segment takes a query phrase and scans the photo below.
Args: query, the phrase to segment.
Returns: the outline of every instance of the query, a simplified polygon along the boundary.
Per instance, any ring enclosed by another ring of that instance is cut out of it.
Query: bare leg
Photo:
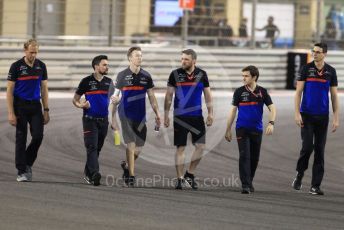
[[[135,143],[133,142],[131,142],[127,144],[126,153],[128,165],[129,173],[130,176],[134,176],[135,175],[134,171],[135,163]]]
[[[134,155],[135,162],[137,160],[142,150],[142,147],[136,147]]]
[[[195,144],[195,149],[192,156],[191,161],[188,172],[191,174],[194,174],[194,172],[202,157],[202,156],[205,146],[204,144]]]
[[[185,158],[184,152],[185,148],[185,146],[180,146],[178,147],[177,148],[175,158],[175,165],[178,179],[179,177],[180,179],[183,175],[184,166]]]

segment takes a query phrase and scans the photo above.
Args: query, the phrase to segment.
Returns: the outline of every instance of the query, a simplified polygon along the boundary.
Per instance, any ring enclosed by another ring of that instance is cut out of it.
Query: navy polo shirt
[[[312,115],[329,115],[329,91],[330,87],[334,87],[338,86],[337,76],[335,68],[334,68],[326,63],[325,64],[322,70],[318,70],[315,65],[314,61],[307,64],[301,69],[299,78],[296,80],[306,82],[304,87],[300,112]]]
[[[97,81],[93,74],[82,79],[75,93],[81,96],[81,95],[85,94],[85,98],[90,104],[90,109],[84,109],[84,115],[95,117],[108,117],[108,108],[110,100],[110,96],[114,93],[114,88],[113,81],[108,77],[104,76],[101,81]]]
[[[202,116],[202,93],[205,87],[209,87],[209,83],[207,73],[203,70],[197,67],[196,67],[193,72],[194,73],[188,74],[183,68],[179,68],[171,72],[168,81],[167,85],[171,87],[175,87],[174,110],[174,116]]]
[[[124,70],[118,73],[115,86],[117,89],[121,90],[122,96],[118,109],[120,118],[123,119],[128,119],[137,122],[146,122],[146,96],[147,90],[154,87],[153,81],[151,75],[146,71],[141,68],[138,74],[133,73],[129,67]]]
[[[232,105],[238,107],[238,115],[236,125],[236,129],[243,128],[253,131],[262,132],[263,130],[263,125],[262,120],[264,103],[267,106],[273,104],[271,98],[266,89],[262,87],[257,85],[253,93],[247,86],[243,86],[235,90],[232,101]]]
[[[7,80],[15,82],[14,93],[14,97],[20,98],[24,100],[35,100],[39,101],[41,97],[41,81],[48,79],[46,66],[43,62],[36,58],[32,67],[26,64],[23,56],[23,58],[13,63],[10,68]]]

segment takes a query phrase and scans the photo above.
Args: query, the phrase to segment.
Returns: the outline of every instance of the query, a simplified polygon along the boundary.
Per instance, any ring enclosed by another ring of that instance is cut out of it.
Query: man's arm
[[[48,82],[47,80],[43,80],[41,84],[41,92],[43,108],[44,109],[43,114],[44,120],[44,124],[47,124],[50,120],[49,111],[44,110],[47,109],[49,109],[48,98],[49,100],[48,89]]]
[[[158,104],[154,93],[153,88],[151,88],[147,90],[148,97],[152,108],[156,116],[155,120],[157,125],[160,127],[161,123],[160,119],[160,115],[158,107]]]
[[[205,100],[208,112],[208,116],[206,122],[207,126],[211,126],[213,122],[213,108],[212,97],[210,87],[207,87],[203,89]]]
[[[89,101],[80,101],[82,95],[80,95],[76,93],[75,92],[73,99],[73,101],[72,101],[75,107],[83,109],[87,109],[90,108],[90,104]]]
[[[269,121],[270,123],[270,121],[274,122],[276,117],[276,108],[274,104],[272,104],[268,106],[268,108],[270,112],[268,117]],[[266,130],[266,135],[272,135],[274,130],[274,124],[268,123]]]
[[[337,90],[337,87],[330,87],[331,98],[333,113],[332,131],[333,132],[335,132],[339,126],[339,102]]]
[[[168,86],[167,89],[165,96],[164,105],[164,123],[165,127],[169,127],[170,123],[169,118],[169,113],[172,102],[172,100],[175,89],[174,87]]]
[[[112,117],[111,124],[111,128],[116,131],[119,131],[119,125],[117,119],[116,113],[117,113],[118,104],[111,103],[110,105],[111,117]]]
[[[232,140],[232,136],[231,129],[233,123],[236,116],[237,110],[237,106],[232,106],[230,111],[227,123],[227,127],[225,135],[225,139],[229,142]]]
[[[276,30],[277,34],[275,34],[275,39],[279,37],[280,35],[280,30],[276,25]]]
[[[294,111],[295,109],[294,115],[296,124],[300,127],[303,127],[303,123],[302,118],[300,112],[301,98],[303,91],[305,82],[303,81],[297,81],[295,96],[294,101]]]
[[[6,92],[7,99],[8,117],[8,121],[12,126],[16,126],[17,122],[17,119],[15,115],[13,103],[14,98],[13,93],[15,85],[15,82],[13,81],[7,81],[7,94]]]

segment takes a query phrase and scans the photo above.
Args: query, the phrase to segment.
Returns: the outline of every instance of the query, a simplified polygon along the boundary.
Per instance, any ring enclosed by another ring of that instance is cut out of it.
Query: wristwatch
[[[49,108],[44,108],[44,111],[49,112]]]
[[[269,121],[269,124],[274,125],[276,123],[273,121]]]

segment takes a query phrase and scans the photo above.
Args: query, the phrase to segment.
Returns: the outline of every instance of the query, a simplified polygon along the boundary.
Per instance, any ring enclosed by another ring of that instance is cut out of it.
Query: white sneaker
[[[27,182],[28,180],[26,173],[24,173],[19,175],[18,175],[16,180],[19,182]]]

